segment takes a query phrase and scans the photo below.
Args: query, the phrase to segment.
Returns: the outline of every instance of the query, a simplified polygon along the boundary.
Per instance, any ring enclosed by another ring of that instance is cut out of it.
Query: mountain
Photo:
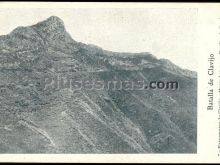
[[[76,41],[66,32],[64,24],[60,18],[53,16],[46,20],[27,27],[18,27],[9,34],[0,37],[0,133],[0,153],[7,153],[196,153],[197,143],[197,74],[192,71],[182,69],[166,59],[158,59],[148,52],[140,53],[120,53],[108,51],[94,45],[88,45]],[[111,88],[95,89],[83,88],[79,90],[70,88],[73,82],[78,81],[109,82],[113,81],[122,82],[131,82],[139,80],[150,81],[175,81],[179,82],[179,88],[175,90],[148,89],[138,90],[115,89]]]

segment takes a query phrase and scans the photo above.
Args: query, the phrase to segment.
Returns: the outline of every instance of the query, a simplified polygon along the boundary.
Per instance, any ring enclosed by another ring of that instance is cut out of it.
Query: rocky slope
[[[7,153],[192,153],[196,152],[197,136],[197,78],[196,73],[182,69],[167,60],[157,58],[149,53],[119,53],[107,51],[93,45],[87,45],[73,40],[66,31],[63,21],[57,17],[53,16],[44,21],[28,27],[18,27],[8,35],[0,36],[0,131],[0,153]],[[180,88],[176,90],[116,90],[112,89],[94,90],[83,89],[79,90],[72,90],[68,87],[58,88],[53,84],[47,89],[43,88],[45,77],[54,79],[60,76],[70,76],[73,80],[122,81],[145,80],[178,81]]]

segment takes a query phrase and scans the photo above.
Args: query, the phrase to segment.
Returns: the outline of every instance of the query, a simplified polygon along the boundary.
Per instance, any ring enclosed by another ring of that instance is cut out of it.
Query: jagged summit
[[[65,29],[64,23],[63,20],[56,16],[52,16],[50,17],[45,20],[40,22],[35,25],[31,26],[34,27],[39,27],[43,26],[48,27],[53,27],[57,29]]]
[[[63,36],[65,35],[66,37],[67,33],[68,32],[66,32],[64,23],[60,18],[55,16],[52,16],[47,19],[34,25],[30,26],[32,28],[36,31],[41,35],[42,35],[43,38],[48,39],[53,39],[54,37],[55,36],[59,38],[61,37],[59,36]]]
[[[44,21],[47,22],[55,22],[59,23],[64,24],[63,20],[60,18],[56,16],[50,16],[49,18]]]
[[[64,33],[65,29],[65,26],[63,20],[56,16],[52,16],[50,17],[45,20],[31,26],[26,26],[28,27],[22,26],[20,26],[14,29],[10,34],[22,33],[25,32],[32,30],[32,28],[40,30],[40,29],[49,30],[53,30],[51,29],[56,30],[63,31]]]
[[[65,27],[63,20],[56,16],[52,16],[48,18],[47,19],[29,27],[31,28],[44,40],[45,44],[53,45],[55,47],[61,47],[62,49],[66,49],[66,45],[70,43],[72,44],[75,43],[75,42],[66,30]]]

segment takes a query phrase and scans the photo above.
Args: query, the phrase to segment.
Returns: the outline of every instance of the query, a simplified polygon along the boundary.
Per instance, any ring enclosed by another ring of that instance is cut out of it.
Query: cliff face
[[[197,75],[193,72],[184,70],[166,60],[161,60],[148,53],[119,53],[107,51],[93,45],[88,45],[74,41],[66,31],[63,21],[53,16],[44,21],[30,27],[18,27],[8,35],[0,36],[0,130],[0,153],[7,153],[191,153],[196,152],[197,134]],[[179,90],[125,90],[103,89],[99,90],[91,89],[72,90],[67,86],[61,87],[57,84],[59,77],[69,77],[73,80],[116,81],[135,81],[140,80],[149,81],[153,80],[160,81],[179,81]],[[49,82],[50,86],[46,89],[44,84]]]

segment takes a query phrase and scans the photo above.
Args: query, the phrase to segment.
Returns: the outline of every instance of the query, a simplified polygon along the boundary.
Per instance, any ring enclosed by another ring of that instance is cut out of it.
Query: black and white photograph
[[[174,155],[180,156],[185,154],[194,157],[201,153],[200,149],[206,149],[201,144],[205,133],[200,132],[202,127],[210,132],[206,132],[206,136],[212,136],[213,140],[209,140],[217,143],[217,137],[207,125],[212,124],[218,117],[207,119],[206,125],[200,123],[216,112],[215,108],[217,103],[217,80],[218,72],[217,68],[218,52],[205,47],[211,45],[217,47],[217,41],[214,45],[208,38],[204,43],[204,51],[199,49],[203,43],[202,37],[209,34],[201,31],[209,29],[201,27],[210,25],[210,31],[217,32],[218,26],[206,17],[201,18],[201,12],[205,9],[194,6],[169,5],[161,7],[162,4],[141,6],[140,4],[135,7],[130,4],[118,4],[101,7],[94,2],[94,6],[70,3],[61,5],[52,3],[45,6],[43,2],[41,6],[16,6],[10,7],[0,3],[0,56],[0,155],[29,154],[33,155],[38,154],[56,154],[81,155],[88,154],[112,156],[119,154],[124,156],[128,154],[145,156]],[[213,131],[217,131],[218,127],[212,127]],[[197,98],[202,97],[204,92],[204,100]],[[198,113],[203,118],[199,120]],[[207,57],[203,56],[205,52]]]

